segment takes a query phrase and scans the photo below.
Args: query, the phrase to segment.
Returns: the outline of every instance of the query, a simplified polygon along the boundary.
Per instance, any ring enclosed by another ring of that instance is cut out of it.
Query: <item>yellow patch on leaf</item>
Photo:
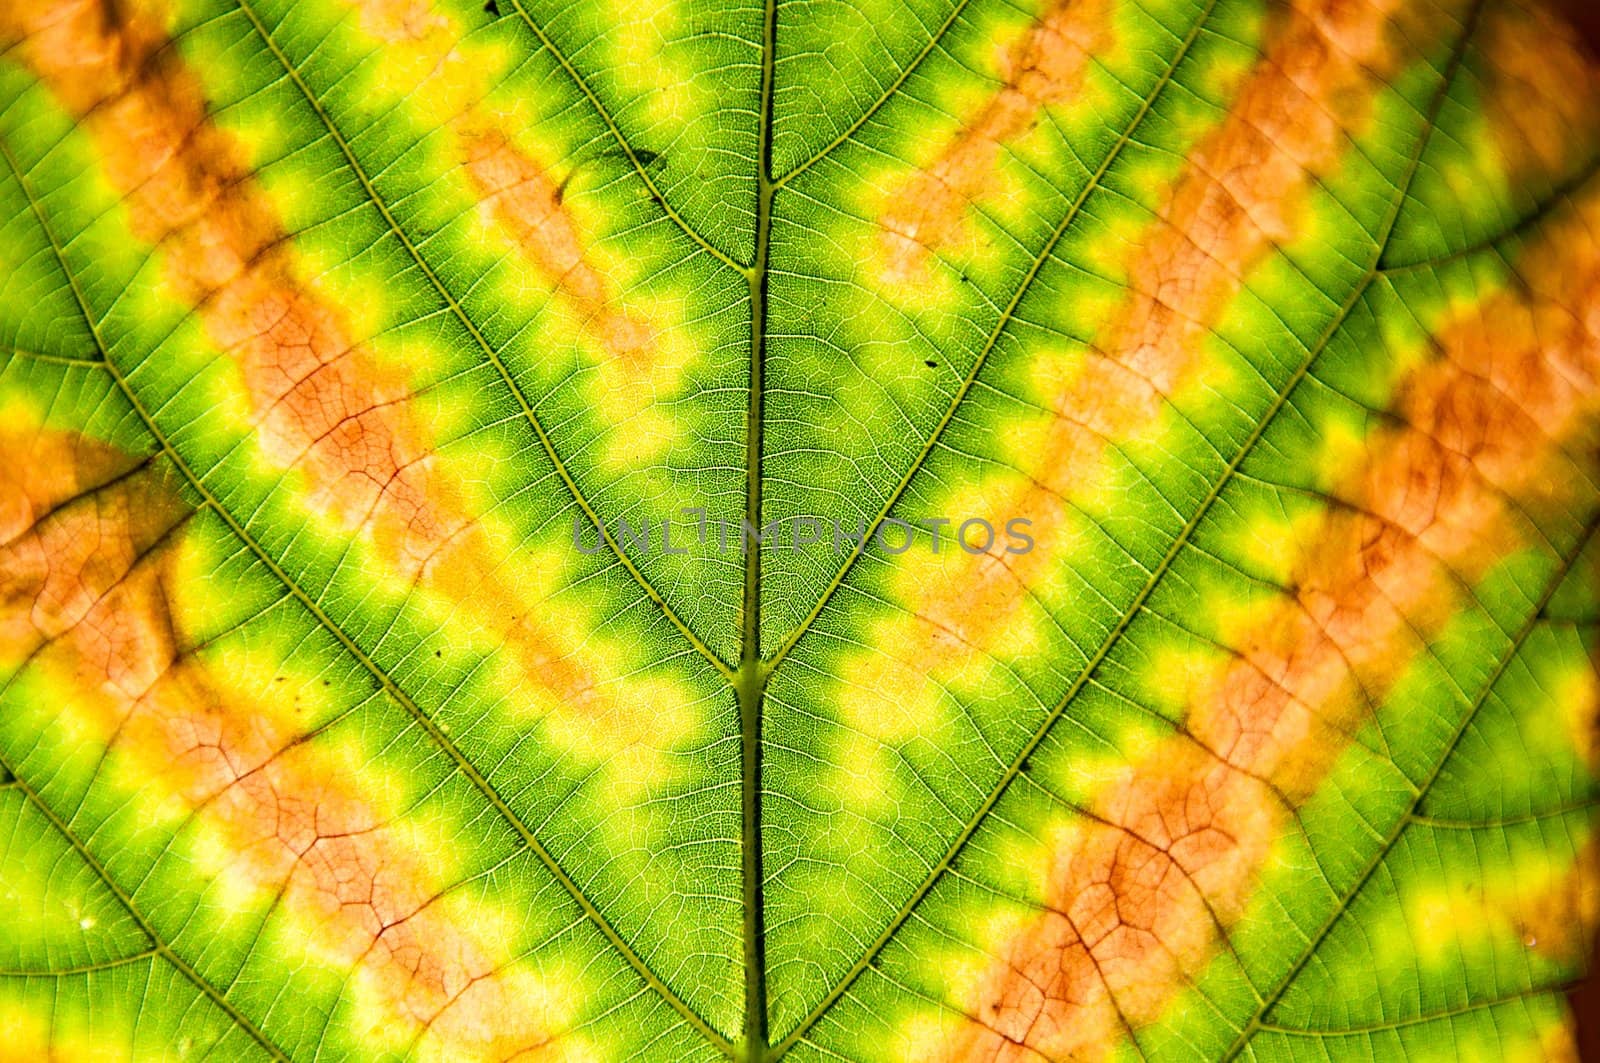
[[[960,130],[928,168],[894,193],[880,220],[882,285],[891,288],[921,279],[927,254],[958,245],[965,236],[974,204],[995,191],[1002,149],[1028,135],[1044,108],[1070,100],[1080,89],[1089,62],[1108,45],[1110,0],[1052,0],[1048,10],[1017,40],[999,50],[998,65],[1002,86]]]
[[[377,805],[403,788],[385,784],[364,752],[308,737],[309,720],[279,672],[238,651],[201,652],[172,606],[186,510],[155,470],[83,437],[12,424],[0,439],[4,497],[27,500],[0,552],[0,623],[6,656],[73,683],[78,695],[62,703],[61,715],[92,736],[143,803],[164,814],[180,801],[219,863],[211,869],[233,896],[273,897],[304,932],[303,947],[317,962],[350,974],[378,1011],[374,1021],[407,1027],[440,1043],[439,1059],[495,1059],[552,1045],[563,1023],[552,1002],[571,1000],[514,965],[481,935],[482,921],[445,890],[442,838],[419,839],[415,825],[393,826],[402,807]]]
[[[1589,443],[1600,411],[1586,382],[1600,375],[1600,351],[1580,309],[1600,305],[1600,197],[1590,196],[1519,263],[1526,289],[1498,293],[1439,331],[1439,357],[1410,373],[1398,391],[1392,427],[1375,432],[1299,557],[1288,591],[1263,605],[1231,644],[1233,656],[1189,706],[1184,729],[1149,756],[1136,758],[1091,804],[1097,824],[1057,853],[1043,915],[1031,930],[1003,944],[1004,957],[970,997],[971,1028],[946,1058],[986,1057],[1018,1043],[1048,1055],[1094,1054],[1116,1038],[1117,1023],[1149,1024],[1214,954],[1219,928],[1238,920],[1280,833],[1291,828],[1284,799],[1300,801],[1319,785],[1370,709],[1449,618],[1462,590],[1509,553],[1527,546],[1527,514],[1570,510],[1596,471]]]

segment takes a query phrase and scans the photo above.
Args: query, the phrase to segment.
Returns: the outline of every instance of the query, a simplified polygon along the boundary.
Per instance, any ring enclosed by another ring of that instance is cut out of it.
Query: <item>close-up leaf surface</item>
[[[1596,634],[1600,605],[1600,68],[1560,14],[1525,0],[0,0],[0,1060],[861,1061],[1580,1059],[1570,989],[1586,976],[1600,919]]]

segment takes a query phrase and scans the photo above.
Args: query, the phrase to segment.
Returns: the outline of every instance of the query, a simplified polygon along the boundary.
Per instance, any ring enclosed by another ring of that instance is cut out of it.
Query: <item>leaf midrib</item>
[[[761,798],[762,758],[762,730],[765,690],[770,675],[761,658],[761,544],[746,544],[742,527],[739,540],[745,557],[739,666],[734,682],[740,717],[741,883],[745,1011],[743,1052],[746,1063],[761,1063],[768,1053],[768,999],[766,979]],[[756,168],[757,220],[754,258],[746,274],[750,300],[751,344],[746,432],[746,492],[744,518],[747,525],[762,528],[763,486],[764,392],[767,333],[769,262],[774,197],[778,188],[771,175],[776,44],[777,0],[764,0],[759,121],[761,142]]]

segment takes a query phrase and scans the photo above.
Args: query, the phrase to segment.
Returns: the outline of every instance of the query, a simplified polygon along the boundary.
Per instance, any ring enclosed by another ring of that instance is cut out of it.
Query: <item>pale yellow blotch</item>
[[[1234,394],[1245,384],[1240,366],[1236,359],[1229,357],[1226,340],[1221,338],[1224,333],[1218,331],[1202,340],[1203,354],[1192,367],[1191,371],[1168,397],[1180,411],[1197,401],[1205,402],[1214,396]]]
[[[1426,962],[1435,964],[1455,951],[1463,937],[1469,935],[1486,937],[1487,932],[1479,920],[1483,913],[1483,902],[1460,887],[1446,887],[1425,892],[1408,906],[1406,917],[1417,952]]]
[[[396,1021],[391,1003],[380,993],[370,978],[355,977],[346,980],[343,989],[348,998],[351,1015],[345,1022],[365,1051],[375,1058],[405,1058],[415,1039],[415,1028],[409,1023]],[[304,931],[284,935],[273,950],[273,955],[292,956],[297,954],[297,945],[303,943]]]
[[[1201,594],[1203,604],[1197,615],[1204,618],[1204,625],[1197,625],[1201,631],[1223,646],[1238,646],[1246,644],[1261,628],[1263,621],[1269,618],[1271,610],[1277,608],[1282,598],[1260,594],[1239,593],[1234,587],[1213,584]]]
[[[52,1058],[51,1024],[44,1018],[39,1009],[27,1007],[15,1001],[0,999],[0,1026],[6,1033],[0,1040],[0,1063],[31,1063]]]
[[[206,417],[214,431],[226,426],[233,434],[246,435],[254,431],[258,418],[254,408],[254,401],[234,360],[225,356],[219,357],[200,373],[200,385],[206,397]],[[251,470],[271,480],[276,479],[282,470],[267,461],[259,446],[250,446],[247,451]]]
[[[1018,935],[1028,933],[1038,921],[1038,912],[1012,904],[1007,904],[975,916],[964,924],[962,937],[974,947],[961,947],[941,940],[941,946],[928,949],[923,953],[928,971],[936,973],[949,999],[973,1006],[973,998],[995,962],[994,954],[985,950],[995,943],[1015,940]]]
[[[215,929],[222,930],[230,923],[252,925],[278,893],[277,889],[240,868],[239,840],[212,822],[201,819],[197,828],[180,835],[182,841],[176,844],[187,867],[192,869],[194,883],[204,883],[205,897],[211,909]],[[160,820],[174,829],[193,819],[193,808],[174,794],[161,801]],[[319,926],[299,920],[302,931],[291,935],[302,950],[314,940]],[[135,785],[138,780],[131,778],[118,778],[121,786]]]
[[[97,1015],[93,1026],[68,1008],[44,1009],[26,1006],[17,1001],[0,999],[0,1063],[24,1063],[92,1061],[96,1063],[134,1063],[129,1043],[133,1024],[121,1015]],[[154,1063],[182,1058],[146,1043],[142,1045],[138,1063]]]
[[[294,149],[293,131],[282,119],[282,112],[264,107],[251,107],[247,114],[239,115],[232,111],[222,112],[215,117],[218,128],[224,129],[242,150],[244,167],[260,176],[267,164],[283,158]],[[231,61],[221,54],[194,61],[197,69],[226,69]],[[312,204],[319,203],[323,197],[318,196],[301,202]],[[289,218],[295,215],[282,211],[281,216]],[[291,179],[305,185],[297,176]]]
[[[1052,804],[1048,826],[1044,830],[1007,832],[985,848],[993,854],[994,874],[998,875],[1001,892],[1008,896],[1031,900],[1045,897],[1049,891],[1048,875],[1054,854],[1049,841],[1073,821],[1063,818],[1059,806]],[[1025,920],[1010,906],[988,909],[982,918],[972,920],[980,925],[992,922],[996,934],[1003,930],[1016,931]],[[1043,782],[1054,794],[1071,803],[1076,800],[1075,794],[1062,792],[1049,777]],[[1005,937],[982,934],[973,939],[980,942],[1011,940],[1013,935],[1009,931]],[[1028,913],[1026,921],[1036,920],[1036,913]],[[1036,779],[1040,777],[1037,771],[1029,773]]]
[[[369,64],[365,91],[391,99],[406,98],[443,125],[457,118],[481,97],[487,85],[483,74],[456,51],[457,33],[453,21],[435,10],[404,4],[363,4],[362,9],[362,28],[385,42],[381,61]],[[429,93],[417,93],[418,86],[427,84]]]
[[[1116,286],[1095,301],[1104,307],[1104,312],[1093,316],[1094,335],[1101,335],[1114,315],[1124,308],[1128,297],[1127,286],[1132,263],[1147,251],[1152,217],[1137,211],[1121,210],[1108,217],[1095,217],[1093,221],[1095,238],[1073,248],[1074,256],[1081,260],[1086,271],[1110,281]],[[1157,176],[1166,184],[1170,183],[1173,174],[1161,170]],[[1078,306],[1078,293],[1073,291],[1073,307]]]
[[[1479,121],[1457,135],[1464,149],[1459,153],[1452,152],[1439,170],[1439,175],[1461,203],[1506,202],[1515,201],[1509,174],[1504,166],[1483,166],[1483,160],[1500,159],[1506,147],[1495,134],[1494,128],[1487,121]]]
[[[1046,410],[1030,411],[1000,421],[994,428],[995,451],[1000,454],[1017,456],[1020,462],[1026,463],[1029,456],[1042,452],[1048,445],[1052,423],[1056,418]],[[1064,376],[1077,368],[1076,364],[1064,360],[1058,363],[1060,375]],[[1040,402],[1050,401],[1041,397]]]
[[[1032,447],[1019,453],[1036,452],[1048,428],[1052,415],[1048,413],[1062,394],[1068,393],[1081,376],[1088,351],[1078,344],[1041,344],[1029,350],[1025,377],[1022,383],[1023,398],[1041,408],[1039,415],[1009,419],[996,429],[1008,452],[1017,452],[1015,447]],[[1120,293],[1113,292],[1099,301],[1107,313],[1113,308]],[[1085,298],[1094,299],[1094,291],[1088,291]],[[1074,306],[1081,306],[1075,295]]]
[[[259,193],[288,232],[297,232],[319,221],[318,214],[326,200],[323,190],[319,187],[316,172],[304,167],[279,167],[263,170],[259,168],[253,170]],[[253,118],[251,123],[236,123],[237,128],[228,126],[229,135],[240,138],[253,153],[256,149],[246,140],[248,129],[254,129]],[[282,157],[282,152],[272,155],[272,149],[261,148],[263,161]],[[296,255],[310,253],[310,248],[296,244]]]
[[[1417,325],[1408,314],[1376,314],[1376,327],[1382,339],[1384,358],[1370,360],[1363,371],[1377,374],[1381,379],[1385,393],[1392,394],[1398,383],[1412,376],[1432,355],[1424,334],[1419,333]],[[1447,320],[1454,319],[1454,314],[1446,316]]]
[[[1203,644],[1186,643],[1181,645],[1164,645],[1150,653],[1148,663],[1141,678],[1142,701],[1170,718],[1180,718],[1190,705],[1198,703],[1201,694],[1212,685],[1225,667],[1225,658],[1220,650]]]
[[[941,725],[949,719],[949,710],[941,690],[925,670],[914,663],[874,651],[863,654],[843,667],[835,698],[841,722],[883,743],[898,743]],[[898,644],[883,639],[896,637],[896,629],[907,622],[902,617],[875,625],[880,630],[869,641],[872,645],[893,646]]]
[[[1184,79],[1190,90],[1183,95],[1217,101],[1228,101],[1236,98],[1259,62],[1257,53],[1249,49],[1232,49],[1224,51],[1213,50],[1207,54],[1206,62],[1184,68]],[[1177,128],[1184,139],[1194,143],[1216,127],[1224,116],[1215,109],[1180,104],[1165,112],[1169,117],[1175,113]],[[1263,7],[1234,13],[1234,17],[1251,25],[1248,30],[1241,26],[1240,40],[1249,40],[1258,30],[1260,20],[1267,9]]]
[[[699,346],[674,323],[688,320],[690,315],[682,299],[659,297],[643,300],[618,300],[623,313],[654,325],[648,364],[641,369],[624,366],[590,341],[597,370],[588,389],[591,405],[606,424],[621,427],[609,434],[601,454],[602,462],[615,473],[626,473],[658,461],[683,442],[685,426],[660,404],[679,390],[679,382],[699,356]],[[592,257],[603,273],[606,269],[608,257],[595,248]]]
[[[1581,1056],[1577,1043],[1573,1017],[1563,1009],[1553,1009],[1542,1017],[1543,1023],[1537,1039],[1513,1045],[1510,1057],[1519,1063],[1525,1059],[1530,1063],[1579,1063]]]
[[[92,706],[93,698],[83,696],[81,688],[71,682],[72,677],[53,674],[41,679],[24,672],[9,680],[23,689],[37,684],[44,696],[35,700],[39,728],[48,728],[48,735],[55,749],[76,760],[88,753],[98,754],[106,746],[107,736],[102,720]],[[127,779],[131,789],[149,782],[136,771],[131,772],[114,756],[105,769],[113,779]],[[71,710],[85,709],[88,711],[56,711],[45,706],[61,706]]]
[[[1563,736],[1584,763],[1594,766],[1600,749],[1596,734],[1597,714],[1600,710],[1600,678],[1593,667],[1586,662],[1572,662],[1552,684],[1556,711],[1554,718],[1559,724]]]
[[[1405,916],[1418,957],[1427,964],[1449,967],[1460,962],[1461,952],[1485,949],[1496,940],[1531,951],[1560,952],[1560,943],[1540,938],[1541,928],[1550,924],[1546,911],[1549,899],[1560,896],[1575,866],[1545,851],[1516,852],[1514,869],[1496,869],[1476,879],[1443,882],[1423,889],[1406,907]]]
[[[1244,527],[1238,534],[1235,548],[1240,556],[1248,559],[1252,573],[1282,585],[1288,585],[1292,580],[1295,568],[1303,560],[1305,547],[1319,529],[1324,515],[1319,512],[1304,512],[1289,514],[1274,508],[1260,505],[1245,515]]]
[[[545,692],[530,690],[522,670],[511,664],[498,672],[506,689],[516,690],[530,700],[517,707],[532,718],[542,718],[545,738],[555,747],[587,763],[603,764],[607,795],[619,806],[648,798],[684,780],[686,767],[671,751],[683,747],[705,726],[704,706],[693,701],[692,691],[672,680],[657,678],[607,681],[598,705],[575,707],[557,703]],[[592,675],[621,675],[632,670],[633,654],[619,647],[599,644],[591,638],[581,660]]]
[[[1339,237],[1349,234],[1349,217],[1337,207],[1330,207],[1328,195],[1320,186],[1313,186],[1300,205],[1300,209],[1294,220],[1291,239],[1283,239],[1277,244],[1278,255],[1270,255],[1256,266],[1257,271],[1265,269],[1285,269],[1293,275],[1293,268],[1285,259],[1302,261],[1326,254],[1327,248],[1340,246]]]
[[[186,296],[186,282],[176,270],[166,268],[158,271],[152,280],[135,286],[130,294],[145,300],[145,304],[137,309],[142,318],[159,320],[176,316],[173,311],[192,312],[193,303]],[[192,334],[207,337],[196,345],[209,349],[214,347],[207,334],[196,327]],[[153,253],[159,256],[163,252],[158,247]],[[189,323],[185,323],[185,328],[193,328]],[[135,313],[134,309],[130,307],[128,313]]]
[[[905,1020],[896,1028],[886,1048],[889,1060],[916,1063],[928,1060],[944,1059],[963,1032],[968,1019],[947,1009],[936,1009],[931,1007]]]
[[[1320,446],[1310,461],[1316,488],[1326,491],[1331,490],[1333,486],[1347,482],[1352,469],[1361,469],[1369,458],[1367,437],[1363,426],[1346,419],[1328,420],[1319,425]]]
[[[825,769],[824,789],[837,797],[842,806],[867,819],[876,820],[894,813],[896,804],[890,783],[893,763],[883,742],[872,735],[847,727],[836,731],[832,741],[832,765]]]
[[[1118,423],[1110,441],[1136,467],[1151,468],[1169,466],[1182,458],[1176,458],[1172,447],[1175,427],[1183,418],[1181,411],[1183,400],[1193,395],[1205,384],[1216,386],[1227,381],[1232,371],[1216,360],[1199,358],[1173,389],[1166,392],[1154,416],[1131,423]],[[1098,487],[1093,491],[1080,488],[1073,493],[1092,512],[1113,512],[1123,505],[1123,484],[1107,474],[1087,479],[1086,487]]]
[[[1129,776],[1131,765],[1150,762],[1172,747],[1173,735],[1154,721],[1141,720],[1130,724],[1113,737],[1115,748],[1108,750],[1096,744],[1073,749],[1068,755],[1052,757],[1041,762],[1035,771],[1043,772],[1050,789],[1064,800],[1089,808]],[[1078,819],[1066,818],[1054,829],[1054,840],[1042,852],[1064,852],[1076,841],[1082,825]],[[1045,867],[1045,861],[1036,866]]]
[[[1437,1060],[1441,1063],[1564,1063],[1579,1063],[1569,1019],[1560,1008],[1539,1008],[1534,1018],[1536,1029],[1529,1031],[1518,1025],[1489,1041],[1445,1038],[1437,1038],[1437,1049],[1417,1039],[1425,1061]]]
[[[639,392],[620,385],[600,391],[594,404],[597,408],[611,410],[616,419],[607,422],[625,427],[609,433],[600,456],[605,468],[614,473],[635,472],[642,466],[654,464],[664,457],[683,439],[683,425],[658,407],[639,408]]]
[[[402,306],[394,297],[393,283],[390,278],[373,274],[348,256],[348,248],[313,247],[303,242],[297,242],[293,269],[300,286],[309,291],[323,305],[339,308],[339,321],[346,339],[356,346],[367,346],[392,325],[389,316]],[[400,381],[406,380],[414,368],[385,358],[385,368],[393,370]],[[374,348],[373,353],[380,355],[384,353],[381,348]]]
[[[434,128],[441,128],[459,119],[470,125],[473,121],[471,112],[483,102],[493,86],[504,80],[517,61],[515,55],[504,41],[474,41],[470,46],[454,48],[427,84],[427,91],[418,96],[413,85],[409,102],[419,115]]]
[[[611,59],[605,66],[620,82],[628,99],[645,101],[649,125],[679,126],[706,113],[715,101],[706,84],[686,62],[675,61],[667,44],[683,35],[683,6],[671,0],[649,4],[630,3],[625,0],[611,0],[597,5],[591,17],[608,28],[607,43]]]

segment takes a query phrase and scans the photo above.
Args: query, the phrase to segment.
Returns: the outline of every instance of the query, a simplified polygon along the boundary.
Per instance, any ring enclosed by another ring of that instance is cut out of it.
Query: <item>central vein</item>
[[[762,660],[760,600],[761,557],[760,542],[747,543],[741,538],[744,554],[741,654],[734,680],[739,705],[741,740],[741,860],[745,989],[744,1056],[746,1063],[761,1063],[767,1053],[767,991],[765,975],[761,835],[762,702],[768,674]],[[746,431],[747,444],[745,518],[749,527],[762,528],[762,436],[767,317],[767,284],[773,198],[777,190],[771,173],[772,119],[777,0],[765,0],[761,49],[761,78],[758,133],[760,141],[756,171],[757,202],[754,257],[745,274],[749,289],[751,313],[750,389]]]

